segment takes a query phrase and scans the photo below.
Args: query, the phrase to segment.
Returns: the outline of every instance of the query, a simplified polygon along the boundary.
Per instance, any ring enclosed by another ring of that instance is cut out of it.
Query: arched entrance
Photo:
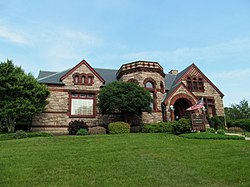
[[[190,107],[191,106],[192,106],[191,100],[190,102],[188,99],[184,98],[179,98],[181,99],[177,99],[174,104],[174,117],[175,119],[179,119],[185,117],[190,117],[190,115],[191,115],[189,111],[186,111],[186,109]]]

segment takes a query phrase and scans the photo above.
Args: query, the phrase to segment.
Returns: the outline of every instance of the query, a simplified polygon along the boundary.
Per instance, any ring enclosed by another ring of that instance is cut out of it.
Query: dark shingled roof
[[[118,70],[110,69],[104,69],[98,68],[94,68],[95,71],[105,80],[105,84],[108,84],[109,83],[117,80],[116,75],[116,74]]]
[[[38,82],[48,84],[55,84],[64,85],[64,84],[60,79],[61,77],[67,73],[70,69],[67,69],[67,70],[60,72],[42,71],[40,71],[37,80],[38,78]],[[109,69],[94,68],[95,71],[105,80],[105,84],[118,80],[116,78],[116,74],[117,70]]]
[[[71,70],[72,69],[68,69],[60,72],[44,71],[40,71],[37,80],[38,78],[38,82],[48,84],[53,84],[64,85],[64,84],[60,79],[61,77]],[[176,75],[172,74],[166,74],[165,77],[165,88],[167,91],[171,91],[176,85],[177,84],[178,86],[178,79],[182,77],[184,75],[191,65]],[[118,70],[112,69],[92,68],[105,80],[105,84],[107,84],[109,83],[117,80],[116,75],[116,74]]]
[[[166,74],[165,77],[165,88],[166,90],[170,90],[172,87],[175,80],[177,76],[178,75],[170,74]]]

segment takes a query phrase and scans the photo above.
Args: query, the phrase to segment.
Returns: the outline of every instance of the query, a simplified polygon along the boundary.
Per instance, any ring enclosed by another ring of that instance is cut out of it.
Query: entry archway
[[[186,109],[190,107],[191,105],[192,107],[192,103],[188,100],[184,98],[179,98],[181,99],[176,100],[174,104],[174,118],[177,120],[184,117],[190,117],[190,112],[186,111]]]

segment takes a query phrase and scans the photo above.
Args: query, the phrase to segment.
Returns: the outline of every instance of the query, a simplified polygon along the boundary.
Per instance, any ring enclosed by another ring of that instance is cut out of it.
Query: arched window
[[[139,84],[139,83],[136,79],[132,78],[127,81],[131,83]]]
[[[80,84],[81,82],[79,74],[78,75],[77,73],[73,75],[73,83],[76,84]]]
[[[189,90],[192,90],[192,82],[190,77],[188,77],[187,80],[187,86]]]
[[[198,91],[204,91],[204,86],[203,81],[200,77],[198,80]]]
[[[193,91],[197,91],[198,89],[198,83],[196,78],[194,77],[192,81],[193,89]]]
[[[154,87],[153,83],[149,81],[147,82],[146,82],[145,86],[146,88],[153,89]]]
[[[85,84],[86,80],[86,76],[84,74],[82,77],[82,83]]]

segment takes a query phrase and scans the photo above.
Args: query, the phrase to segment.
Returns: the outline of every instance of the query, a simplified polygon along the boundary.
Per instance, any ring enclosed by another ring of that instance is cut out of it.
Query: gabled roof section
[[[84,65],[89,68],[90,72],[91,71],[104,85],[105,81],[92,67],[84,60],[81,61],[81,62],[76,65],[76,66],[71,69],[64,75],[59,79],[62,81],[71,74],[78,68],[83,65]]]
[[[220,95],[222,97],[225,95],[215,86],[203,72],[193,63],[194,64],[192,64],[179,73],[177,75],[175,80],[173,84],[173,86],[182,80],[182,78],[184,78],[192,68],[196,69],[201,76],[217,91]]]
[[[188,89],[183,82],[177,82],[179,83],[175,84],[172,88],[167,94],[164,101],[162,102],[166,103],[167,100],[175,93],[176,93],[176,92],[180,87],[184,87],[187,92],[195,98],[196,98],[197,101],[199,99],[190,91]]]

